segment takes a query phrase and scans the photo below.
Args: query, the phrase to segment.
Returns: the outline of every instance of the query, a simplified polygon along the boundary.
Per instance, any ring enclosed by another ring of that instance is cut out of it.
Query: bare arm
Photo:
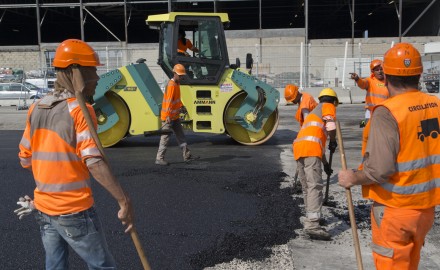
[[[125,232],[129,232],[133,226],[133,212],[130,200],[123,190],[120,184],[117,180],[113,175],[108,165],[102,160],[101,160],[92,164],[88,165],[89,170],[95,179],[115,198],[119,205],[120,209],[118,212],[118,218],[121,220],[122,224],[126,226]]]
[[[338,177],[339,185],[345,188],[349,188],[355,185],[367,185],[376,183],[368,178],[365,174],[363,170],[358,171],[354,172],[353,170],[340,170],[339,173]]]
[[[384,107],[379,107],[374,111],[374,115],[371,120],[370,131],[366,148],[366,152],[364,156],[363,166],[363,170],[355,173],[350,170],[341,170],[339,174],[339,184],[344,187],[348,188],[354,185],[365,185],[383,183],[388,181],[389,177],[396,172],[396,168],[395,164],[399,150],[399,129],[397,123],[389,111]]]

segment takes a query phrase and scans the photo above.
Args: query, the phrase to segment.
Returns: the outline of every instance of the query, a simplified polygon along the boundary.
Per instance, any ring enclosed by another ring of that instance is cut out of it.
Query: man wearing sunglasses
[[[389,97],[388,89],[385,85],[384,80],[384,75],[382,65],[382,61],[378,59],[374,59],[370,64],[371,75],[366,78],[361,78],[355,73],[351,73],[351,79],[355,80],[356,83],[359,88],[366,90],[365,107],[365,120],[361,121],[360,127],[364,127],[371,117],[371,113],[374,106],[380,104]]]

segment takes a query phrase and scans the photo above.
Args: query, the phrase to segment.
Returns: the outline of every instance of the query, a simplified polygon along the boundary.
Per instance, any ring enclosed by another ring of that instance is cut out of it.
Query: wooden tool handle
[[[350,222],[351,226],[354,245],[358,269],[363,270],[363,266],[361,253],[359,240],[357,231],[357,227],[355,217],[354,208],[352,200],[352,196],[350,188],[346,188],[345,191],[347,199],[349,214]],[[343,143],[340,125],[339,121],[336,121],[337,135],[339,147],[339,151],[341,156],[342,169],[345,170],[347,169],[345,153]]]

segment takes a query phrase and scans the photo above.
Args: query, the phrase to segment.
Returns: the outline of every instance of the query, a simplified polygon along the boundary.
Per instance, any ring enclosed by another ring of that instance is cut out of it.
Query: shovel
[[[97,133],[94,127],[94,125],[86,105],[85,99],[81,91],[75,91],[75,95],[77,99],[79,105],[84,116],[90,132],[103,158],[106,163],[109,164],[107,159],[102,145],[100,141]],[[130,232],[133,241],[144,269],[145,270],[150,270],[151,268],[148,262],[139,239],[137,232],[136,232],[134,225]]]
[[[345,189],[347,199],[349,214],[350,222],[351,226],[354,245],[357,263],[358,269],[363,270],[363,266],[361,253],[359,240],[357,231],[357,227],[355,217],[354,208],[352,200],[352,196],[350,188]],[[341,157],[342,169],[345,170],[347,169],[345,153],[343,143],[340,125],[339,121],[336,121],[338,143],[339,145],[339,149]]]
[[[331,176],[331,173],[327,173],[327,175],[326,190],[325,195],[323,203],[325,205],[327,205],[328,200],[329,188],[329,184]],[[329,160],[329,164],[328,162],[330,169],[332,165],[332,163],[333,153],[335,152],[330,152]]]

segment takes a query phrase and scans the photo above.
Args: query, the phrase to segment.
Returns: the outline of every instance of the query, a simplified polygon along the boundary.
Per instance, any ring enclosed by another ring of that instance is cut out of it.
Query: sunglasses
[[[375,71],[379,71],[383,70],[382,66],[377,66],[379,67],[376,67],[372,70]]]

